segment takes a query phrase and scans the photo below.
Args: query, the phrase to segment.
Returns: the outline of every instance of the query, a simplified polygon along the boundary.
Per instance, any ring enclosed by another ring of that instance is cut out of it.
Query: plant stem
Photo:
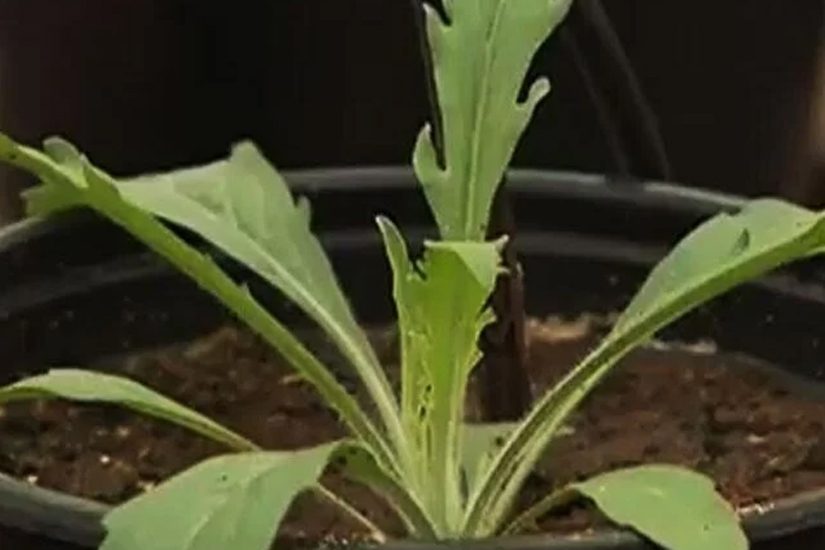
[[[371,538],[378,544],[383,544],[387,542],[387,535],[374,523],[349,503],[319,483],[314,488],[317,493],[325,499],[343,511],[353,519],[367,529]]]
[[[512,535],[517,534],[535,526],[537,520],[547,513],[553,510],[568,505],[580,497],[575,491],[568,486],[560,490],[556,490],[534,504],[514,519],[503,531],[503,535]]]

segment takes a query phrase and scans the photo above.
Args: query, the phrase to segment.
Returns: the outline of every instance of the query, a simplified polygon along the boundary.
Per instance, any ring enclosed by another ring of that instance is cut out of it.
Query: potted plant
[[[710,478],[680,466],[648,464],[623,467],[584,479],[552,479],[544,486],[532,479],[541,462],[578,429],[571,416],[622,359],[670,324],[711,299],[782,265],[817,254],[825,241],[823,215],[778,200],[764,199],[743,204],[659,189],[647,192],[680,200],[664,209],[672,216],[726,207],[736,212],[719,214],[692,231],[658,264],[601,341],[567,373],[546,384],[523,420],[489,425],[473,422],[467,408],[472,370],[480,358],[478,338],[494,317],[487,301],[502,270],[501,253],[507,238],[486,239],[491,205],[518,140],[539,100],[550,90],[545,79],[532,83],[522,100],[520,91],[532,55],[567,13],[569,0],[502,0],[498,2],[445,2],[444,13],[428,7],[426,22],[438,95],[441,148],[427,126],[418,137],[412,164],[438,228],[437,238],[424,241],[420,260],[413,261],[402,233],[386,216],[376,220],[390,268],[397,321],[398,367],[385,369],[379,351],[353,313],[320,240],[311,230],[308,201],[294,200],[286,183],[251,143],[237,145],[228,159],[203,166],[128,180],[116,181],[63,140],[48,139],[42,152],[0,137],[0,158],[35,175],[42,183],[25,195],[29,213],[50,218],[78,208],[90,208],[170,264],[220,304],[294,370],[295,376],[280,378],[280,385],[315,390],[322,400],[309,409],[337,420],[346,433],[330,430],[331,440],[296,450],[269,451],[250,438],[123,375],[64,367],[14,382],[0,390],[0,402],[54,399],[119,406],[185,428],[222,447],[204,447],[211,457],[105,513],[103,548],[269,548],[295,500],[310,492],[348,518],[351,535],[392,547],[394,539],[430,543],[483,540],[534,531],[550,513],[578,510],[582,502],[595,505],[606,518],[667,549],[745,548],[748,544],[735,509],[720,496]],[[88,521],[105,511],[29,490],[29,509],[74,510],[61,523],[85,522],[86,537],[95,537]],[[614,530],[608,536],[541,538],[546,547],[622,547],[640,540]],[[291,329],[279,318],[296,314],[280,308],[275,316],[264,300],[274,289],[325,335],[327,342]],[[340,232],[338,242],[348,261],[374,267],[375,244],[365,248],[362,235]],[[744,516],[752,533],[770,529],[778,516],[750,509]],[[208,402],[235,378],[240,368],[224,361]],[[102,332],[115,307],[102,293],[96,297]],[[567,196],[568,204],[601,193],[586,183]],[[91,272],[111,283],[121,271],[97,265]],[[722,406],[710,414],[715,425],[735,424]],[[366,299],[380,276],[361,272]],[[232,348],[242,338],[232,331],[217,340]],[[570,240],[584,256],[594,240]],[[154,300],[177,302],[180,286]],[[716,373],[695,384],[704,390],[718,382]],[[201,308],[186,315],[200,329]],[[260,357],[261,349],[245,343],[248,357]],[[203,346],[186,349],[188,359],[203,354]],[[744,386],[744,390],[774,391],[770,385]],[[7,243],[32,233],[13,230]],[[133,434],[115,429],[111,437],[129,439]],[[380,497],[380,504],[363,495],[364,488]],[[777,508],[798,510],[798,503],[788,501]],[[746,433],[755,446],[765,435]],[[112,250],[134,248],[121,240]],[[50,345],[58,345],[59,322]],[[626,394],[618,410],[630,408]],[[99,455],[107,467],[113,458]]]

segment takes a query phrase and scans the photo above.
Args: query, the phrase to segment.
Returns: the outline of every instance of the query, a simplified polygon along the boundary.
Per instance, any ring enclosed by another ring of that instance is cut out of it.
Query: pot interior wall
[[[5,352],[1,376],[7,381],[25,372],[57,365],[83,365],[102,357],[192,338],[228,320],[222,309],[211,298],[148,254],[123,254],[109,262],[84,264],[76,256],[74,264],[18,266],[13,277],[20,279],[13,292],[0,294],[0,345]],[[662,338],[686,341],[709,338],[725,350],[743,352],[781,366],[786,371],[817,380],[825,379],[820,360],[820,349],[825,323],[825,303],[819,286],[800,284],[788,274],[779,274],[730,293],[664,331]],[[609,313],[622,310],[662,250],[624,241],[563,233],[529,231],[520,236],[521,260],[526,271],[527,302],[530,315],[560,314],[571,318],[583,313]],[[374,231],[352,230],[328,235],[327,243],[340,278],[362,321],[369,324],[386,322],[393,317],[388,266]],[[252,289],[283,318],[300,325],[305,322],[300,313],[250,275],[229,265],[241,278],[251,281]],[[70,244],[79,240],[70,237],[73,230],[43,237]],[[95,230],[110,232],[118,230],[94,223]],[[90,228],[79,224],[75,229],[82,234]]]

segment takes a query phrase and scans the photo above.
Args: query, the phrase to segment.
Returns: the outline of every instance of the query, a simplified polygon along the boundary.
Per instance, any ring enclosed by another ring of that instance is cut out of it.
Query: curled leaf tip
[[[510,240],[510,236],[505,234],[499,237],[493,241],[492,241],[495,247],[498,252],[502,252]]]
[[[551,84],[548,78],[542,77],[533,82],[528,92],[527,98],[519,105],[523,107],[533,107],[551,92]]]
[[[431,21],[437,21],[441,25],[445,27],[449,27],[450,23],[441,13],[437,8],[428,1],[422,2],[423,8],[427,17]],[[449,4],[449,0],[445,3]]]

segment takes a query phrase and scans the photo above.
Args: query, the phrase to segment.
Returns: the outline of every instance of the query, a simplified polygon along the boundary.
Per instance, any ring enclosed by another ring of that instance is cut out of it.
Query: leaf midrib
[[[464,219],[463,238],[470,239],[481,236],[474,236],[474,215],[476,211],[475,200],[475,189],[476,190],[482,140],[481,129],[489,100],[491,88],[490,77],[500,25],[500,21],[504,6],[504,0],[498,0],[494,17],[485,46],[484,63],[484,68],[479,88],[483,91],[477,104],[474,119],[470,158],[468,159],[467,180],[464,187],[467,193]]]

